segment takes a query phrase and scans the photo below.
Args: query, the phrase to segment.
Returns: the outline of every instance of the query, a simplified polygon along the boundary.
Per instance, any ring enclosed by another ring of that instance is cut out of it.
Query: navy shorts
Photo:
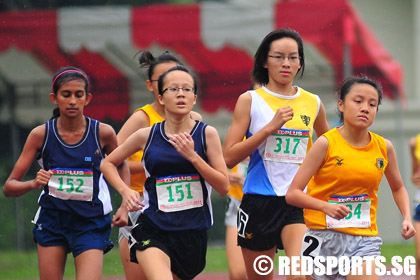
[[[167,231],[161,229],[155,226],[146,215],[140,215],[136,226],[132,229],[129,241],[130,251],[130,257],[131,261],[137,263],[136,250],[142,251],[152,247],[158,248],[170,257],[171,264],[171,270],[179,279],[193,279],[204,269],[206,262],[207,240],[207,229],[197,230]]]
[[[278,249],[284,249],[281,239],[281,231],[286,225],[293,224],[304,224],[303,209],[287,204],[284,196],[268,196],[249,194],[245,194],[243,198],[239,209],[237,225],[238,229],[238,245],[242,247],[255,251],[263,251],[268,250],[274,247]]]
[[[413,218],[415,221],[420,221],[420,204],[418,204],[415,209],[415,216],[414,214]]]
[[[39,215],[35,221],[35,225],[33,229],[34,238],[35,242],[44,247],[55,246],[63,246],[67,248],[68,252],[72,252],[73,256],[75,257],[87,250],[94,249],[104,250],[104,254],[113,248],[114,245],[110,239],[111,225],[111,220],[110,215],[101,216],[92,218],[88,218],[62,211],[41,208]]]

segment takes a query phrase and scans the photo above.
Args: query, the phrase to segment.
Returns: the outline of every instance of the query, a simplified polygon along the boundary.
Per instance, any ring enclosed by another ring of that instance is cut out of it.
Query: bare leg
[[[261,280],[263,279],[272,280],[274,275],[273,273],[274,269],[267,275],[261,275],[257,273],[254,269],[254,262],[257,257],[264,255],[270,258],[272,258],[271,259],[274,265],[274,258],[276,250],[276,247],[273,247],[273,248],[266,251],[254,251],[244,248],[242,248],[242,252],[244,259],[245,264],[248,277],[249,280]]]
[[[39,268],[40,280],[50,280],[63,279],[65,268],[67,253],[67,249],[62,246],[56,246],[44,247],[37,244],[38,252],[38,256]]]
[[[363,269],[361,275],[349,275],[345,278],[348,280],[379,280],[380,278],[379,276],[375,274],[375,269],[376,267],[374,262],[372,259],[370,267],[373,270],[368,273],[372,275],[367,275],[367,271],[366,266],[367,266],[366,262],[367,261],[363,262],[362,267]]]
[[[103,263],[103,251],[98,249],[92,249],[85,251],[79,255],[75,259],[76,275],[76,279],[79,280],[89,279],[90,280],[100,280],[102,275]]]
[[[158,248],[154,247],[150,247],[143,251],[137,251],[136,255],[142,269],[148,280],[170,280],[174,279],[171,270],[171,264],[169,256],[162,251]]]
[[[416,280],[420,280],[420,222],[415,220],[414,221],[414,226],[417,233],[415,236],[416,258]]]
[[[130,262],[130,253],[128,245],[128,241],[127,239],[123,237],[119,243],[119,247],[120,255],[124,269],[126,280],[146,280],[146,278],[142,270],[140,265],[132,262]]]
[[[246,270],[244,260],[242,254],[241,248],[237,244],[237,227],[226,226],[226,252],[229,272],[229,276],[230,280],[243,280],[247,279],[246,274]]]
[[[282,229],[281,236],[282,242],[285,250],[286,256],[290,257],[295,256],[299,256],[301,249],[303,237],[307,229],[306,224],[289,224]],[[292,280],[305,280],[305,276],[295,275],[288,275],[285,279]]]

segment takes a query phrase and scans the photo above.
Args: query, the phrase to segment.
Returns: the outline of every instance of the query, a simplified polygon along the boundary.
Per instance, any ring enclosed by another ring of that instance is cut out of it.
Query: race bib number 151
[[[156,188],[159,210],[166,212],[172,212],[186,210],[203,206],[203,191],[199,175],[181,175],[179,176],[174,176],[157,178],[156,183]]]

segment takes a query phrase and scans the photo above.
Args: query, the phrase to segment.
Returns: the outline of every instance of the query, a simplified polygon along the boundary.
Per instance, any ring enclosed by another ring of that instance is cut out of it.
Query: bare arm
[[[124,162],[127,157],[139,150],[143,149],[150,131],[150,128],[144,128],[139,130],[126,139],[126,141],[120,145],[110,154],[104,159],[101,165],[101,170],[108,181],[120,194],[123,198],[122,204],[127,206],[128,210],[133,211],[142,209],[137,205],[141,205],[140,196],[136,191],[130,189],[128,185],[120,176],[117,169],[117,166]]]
[[[118,133],[117,137],[119,145],[125,142],[126,139],[131,135],[138,130],[142,128],[149,127],[150,125],[150,121],[148,116],[143,110],[139,110],[132,114],[128,120],[123,125]]]
[[[149,127],[150,125],[150,120],[147,114],[143,110],[139,110],[131,115],[130,117],[124,124],[117,135],[118,143],[121,144],[131,135],[138,130],[142,128]],[[129,168],[131,174],[139,173],[144,171],[144,168],[140,160],[127,160]]]
[[[101,122],[99,131],[100,131],[101,142],[103,146],[103,149],[106,155],[108,155],[115,150],[118,146],[118,144],[117,137],[113,128],[106,124],[102,123]],[[119,174],[123,181],[127,184],[129,184],[130,180],[130,173],[127,162],[125,161],[124,161],[118,165],[117,169]]]
[[[30,133],[26,141],[25,145],[19,158],[15,164],[13,169],[10,175],[6,181],[3,188],[4,195],[7,196],[17,197],[27,193],[28,192],[35,189],[39,189],[43,186],[47,184],[52,174],[52,172],[41,169],[38,171],[35,179],[27,181],[22,181],[22,179],[25,175],[31,166],[36,154],[41,148],[43,141],[45,133],[45,125],[41,125],[33,129]]]
[[[202,121],[202,116],[197,112],[193,111],[192,110],[190,114],[191,118],[191,119],[196,120]]]
[[[386,140],[388,157],[388,166],[386,167],[385,174],[392,192],[394,200],[396,203],[403,218],[402,226],[402,230],[401,234],[405,239],[409,239],[415,235],[415,230],[412,224],[411,218],[409,197],[402,180],[398,167],[397,159],[394,147],[390,141]]]
[[[321,102],[319,111],[316,119],[314,123],[314,128],[317,135],[319,137],[323,134],[329,130],[329,126],[327,121],[326,118],[326,114],[324,106],[322,102]]]
[[[324,160],[329,144],[326,137],[320,136],[309,151],[293,180],[286,195],[286,199],[287,203],[298,207],[321,211],[334,218],[339,219],[346,217],[350,210],[345,205],[331,204],[313,197],[303,192],[309,181],[321,166]]]
[[[168,135],[170,142],[183,157],[191,162],[203,178],[217,191],[223,196],[226,195],[229,189],[229,180],[226,165],[223,158],[221,145],[219,136],[216,129],[208,125],[205,131],[207,144],[207,155],[210,163],[206,163],[194,150],[194,142],[191,136],[187,133],[175,135]]]
[[[138,130],[142,128],[149,127],[150,125],[150,120],[147,114],[143,110],[139,110],[130,116],[130,118],[125,122],[123,126],[120,130],[117,136],[119,144],[123,143],[129,136]],[[130,174],[136,174],[142,172],[144,172],[144,168],[140,160],[127,160],[129,166]],[[191,111],[190,115],[192,120],[198,120],[202,121],[202,117],[198,112]]]
[[[108,155],[118,147],[117,137],[113,128],[108,125],[101,123],[100,130],[101,143],[102,143],[105,154]],[[128,223],[128,211],[126,205],[121,205],[116,214],[113,216],[112,223],[113,226],[126,226]],[[127,161],[123,161],[117,168],[117,171],[119,175],[128,186],[130,182],[130,171],[128,166]]]
[[[410,139],[410,152],[412,164],[412,181],[416,186],[420,187],[420,168],[418,160],[415,155],[416,143],[416,137],[414,137]]]
[[[224,156],[226,163],[229,168],[232,168],[247,157],[254,151],[256,150],[261,143],[267,139],[267,137],[280,128],[289,120],[291,120],[293,116],[293,112],[292,108],[288,106],[280,108],[277,110],[272,120],[265,126],[251,137],[243,141],[243,139],[250,123],[251,97],[250,93],[246,92],[239,97],[234,111],[232,123],[225,140],[224,147]]]

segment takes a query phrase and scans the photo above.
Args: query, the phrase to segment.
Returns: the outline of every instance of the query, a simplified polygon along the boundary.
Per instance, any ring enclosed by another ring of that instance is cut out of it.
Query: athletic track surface
[[[224,273],[205,273],[196,277],[195,280],[229,280],[228,274]],[[384,280],[397,280],[395,279],[404,280],[415,280],[415,276],[410,276],[403,275],[399,276],[383,276],[379,279]],[[103,280],[124,280],[124,278],[122,277],[105,277],[107,278],[103,278]],[[274,280],[284,280],[287,278],[284,276],[278,276],[278,275],[274,277]]]

